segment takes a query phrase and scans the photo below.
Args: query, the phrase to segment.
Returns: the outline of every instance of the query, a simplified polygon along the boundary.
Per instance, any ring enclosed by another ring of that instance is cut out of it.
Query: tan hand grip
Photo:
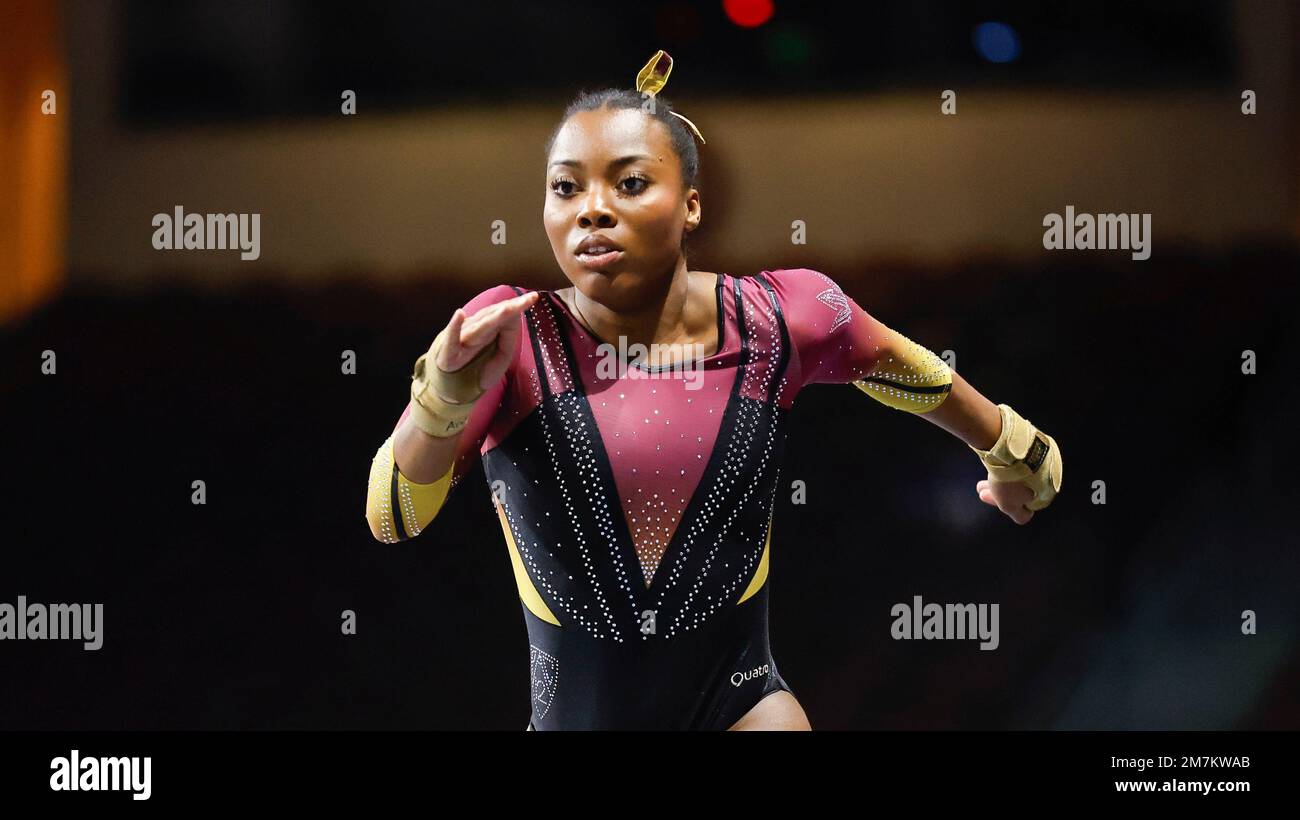
[[[428,435],[440,438],[456,436],[464,427],[472,411],[475,401],[485,392],[480,385],[483,370],[497,350],[497,342],[495,338],[467,364],[455,371],[445,371],[436,366],[437,354],[445,342],[447,332],[445,328],[435,339],[428,351],[417,359],[412,378],[411,390],[413,423]]]

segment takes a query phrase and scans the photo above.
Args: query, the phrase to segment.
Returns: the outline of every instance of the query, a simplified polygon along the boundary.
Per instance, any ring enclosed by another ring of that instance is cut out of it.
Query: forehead
[[[656,158],[656,162],[670,163],[673,157],[671,143],[667,128],[657,120],[638,109],[600,109],[575,113],[568,119],[556,136],[551,153],[551,159],[576,159],[588,164],[596,163],[630,154],[643,153]]]

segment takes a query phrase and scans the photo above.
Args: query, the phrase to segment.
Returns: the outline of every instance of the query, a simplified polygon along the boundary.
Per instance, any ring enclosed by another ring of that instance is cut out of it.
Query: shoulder
[[[817,270],[804,268],[763,271],[753,277],[761,282],[775,294],[788,324],[793,328],[824,334],[831,333],[848,323],[852,314],[849,299],[837,283],[827,275]]]
[[[824,292],[842,293],[838,284],[824,273],[813,269],[803,268],[765,270],[753,277],[769,283],[772,288],[781,292],[797,296],[812,295],[814,298]]]

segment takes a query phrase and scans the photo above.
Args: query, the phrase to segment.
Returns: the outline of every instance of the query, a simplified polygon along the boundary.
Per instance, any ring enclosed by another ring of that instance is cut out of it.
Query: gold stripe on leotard
[[[434,519],[446,500],[453,475],[453,466],[449,465],[444,475],[431,484],[418,484],[407,479],[397,468],[394,455],[394,439],[391,434],[379,448],[372,460],[366,506],[366,517],[375,538],[386,543],[395,543],[415,537]]]
[[[945,361],[931,351],[892,330],[886,341],[887,352],[869,374],[853,382],[856,387],[874,399],[893,408],[913,413],[921,414],[931,411],[943,403],[949,394],[952,386],[952,372]]]
[[[559,627],[559,622],[546,605],[531,580],[523,563],[501,504],[497,502],[496,506],[506,540],[520,597],[524,605],[538,618]]]
[[[764,584],[768,574],[771,531],[771,518],[769,518],[769,525],[764,547],[759,564],[746,590],[737,603],[738,605],[754,595]]]

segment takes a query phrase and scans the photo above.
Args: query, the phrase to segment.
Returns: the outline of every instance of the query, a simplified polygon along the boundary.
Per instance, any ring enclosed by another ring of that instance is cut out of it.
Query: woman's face
[[[696,229],[701,218],[698,192],[693,188],[684,190],[680,162],[674,152],[667,127],[639,109],[604,109],[574,114],[559,130],[547,161],[544,223],[554,255],[567,278],[587,297],[616,310],[635,307],[648,292],[662,291],[665,278],[671,277],[680,259],[682,232]],[[580,253],[580,242],[599,234],[613,250],[607,253]]]

